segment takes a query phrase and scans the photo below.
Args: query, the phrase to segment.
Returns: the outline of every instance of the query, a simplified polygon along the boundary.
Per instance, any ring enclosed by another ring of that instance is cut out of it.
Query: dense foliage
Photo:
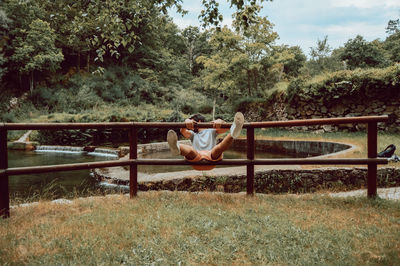
[[[178,120],[191,113],[202,112],[211,119],[215,117],[230,119],[235,110],[245,110],[246,106],[268,101],[268,97],[274,94],[277,87],[286,94],[286,87],[282,89],[283,84],[290,84],[288,94],[290,99],[295,93],[325,97],[323,90],[327,92],[326,100],[366,86],[357,84],[370,83],[369,87],[378,87],[389,82],[386,78],[371,80],[374,75],[369,76],[359,69],[390,67],[370,73],[384,73],[391,77],[394,65],[400,61],[399,20],[390,20],[387,27],[388,39],[369,42],[359,35],[345,43],[343,47],[333,49],[328,45],[328,35],[310,50],[308,59],[299,46],[275,45],[279,34],[273,30],[273,23],[258,13],[264,0],[252,1],[230,1],[235,11],[232,27],[220,27],[222,17],[218,9],[218,0],[202,0],[204,9],[200,17],[205,28],[189,27],[180,30],[167,14],[171,7],[184,14],[179,0],[109,0],[105,1],[93,0],[76,1],[68,0],[5,0],[0,3],[0,120],[9,122],[48,116],[56,113],[73,115],[107,110],[126,109],[149,110],[148,105],[154,109],[165,110],[168,115],[153,118],[166,121],[172,111]],[[141,116],[121,115],[126,120],[145,119]],[[311,85],[308,81],[319,75],[321,81]],[[112,114],[101,116],[104,121],[110,121]],[[346,81],[351,81],[353,85],[349,90]]]
[[[391,98],[400,95],[400,65],[390,67],[381,69],[358,69],[354,71],[346,70],[334,72],[328,75],[310,80],[298,79],[292,81],[288,88],[288,98],[290,102],[298,98],[310,101],[320,101],[326,103],[328,103],[336,99],[350,97],[358,97],[363,96],[374,99]]]

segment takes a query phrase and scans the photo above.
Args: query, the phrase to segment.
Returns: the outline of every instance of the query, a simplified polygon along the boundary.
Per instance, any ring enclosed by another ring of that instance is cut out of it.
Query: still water
[[[30,196],[36,194],[53,193],[55,197],[60,197],[74,193],[83,194],[87,191],[93,191],[100,188],[99,182],[90,175],[90,170],[73,170],[75,171],[57,172],[27,175],[9,176],[9,186],[10,194],[22,197]],[[27,152],[8,150],[8,160],[9,168],[18,167],[63,164],[89,162],[109,160],[115,159],[115,157],[101,156],[96,156],[78,153],[48,152],[39,152],[31,151]],[[192,170],[191,166],[160,166],[142,165],[137,168],[139,172],[151,174],[157,173],[177,171]],[[173,157],[169,152],[156,152],[138,156],[142,158],[152,159],[156,158],[165,159],[172,159],[170,158],[182,159],[182,156]],[[281,158],[294,157],[285,154],[262,152],[256,152],[256,158]],[[246,158],[246,152],[242,152],[229,150],[224,153],[224,159],[235,159]],[[219,167],[228,167],[226,166],[216,166]]]
[[[73,171],[58,172],[26,175],[9,176],[9,188],[11,196],[16,194],[22,197],[32,195],[36,193],[42,194],[49,192],[59,195],[63,195],[75,192],[81,193],[86,190],[96,188],[98,183],[94,178],[90,176],[90,170],[75,170]],[[39,152],[31,151],[27,152],[8,150],[8,160],[9,168],[16,167],[21,167],[47,165],[90,162],[114,159],[112,157],[94,156],[82,154],[54,152]]]
[[[185,166],[173,165],[175,166],[167,165],[159,165],[155,166],[149,165],[142,165],[138,167],[138,171],[141,172],[150,174],[168,172],[178,171],[193,170],[192,166]],[[255,154],[255,159],[279,158],[292,158],[296,157],[296,154],[291,154],[266,152],[256,151]],[[174,156],[169,152],[152,152],[154,153],[144,154],[140,157],[148,159],[156,159],[154,158],[163,159],[182,159],[182,156]],[[223,157],[225,159],[246,159],[247,155],[246,151],[228,150],[224,152]],[[232,167],[233,166],[221,165],[215,167],[219,168],[228,167]]]

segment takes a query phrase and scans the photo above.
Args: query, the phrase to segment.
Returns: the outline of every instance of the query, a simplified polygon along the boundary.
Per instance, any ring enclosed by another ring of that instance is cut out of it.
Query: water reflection
[[[9,186],[10,194],[25,197],[35,194],[46,195],[46,193],[50,193],[49,197],[60,197],[71,194],[83,194],[87,191],[91,191],[99,189],[99,183],[90,174],[90,170],[76,170],[72,171],[59,172],[25,175],[9,176]],[[8,158],[9,168],[20,167],[65,164],[101,161],[116,159],[113,155],[107,156],[103,154],[100,156],[95,156],[90,154],[71,152],[52,152],[18,151],[8,150]],[[149,165],[141,165],[137,168],[139,172],[150,174],[157,173],[189,170],[193,170],[191,166],[173,166],[159,165],[155,166]],[[172,156],[170,152],[155,152],[141,155],[138,158],[155,159],[182,159],[182,156]],[[246,158],[246,152],[241,151],[229,150],[224,153],[224,159],[242,159]],[[256,151],[256,158],[276,158],[293,157],[286,154],[263,152]],[[221,165],[216,167],[229,167]]]
[[[76,193],[80,194],[84,191],[96,188],[98,182],[94,178],[90,176],[90,170],[73,170],[75,171],[70,171],[46,173],[26,175],[9,176],[9,189],[11,195],[17,195],[21,197],[30,196],[34,194],[42,194],[51,193],[56,194],[53,196],[59,196],[71,193]],[[108,158],[81,154],[54,152],[15,151],[11,150],[8,153],[8,160],[9,168],[16,167],[21,167],[47,165],[52,165],[74,163],[91,162],[107,160],[110,160],[114,158]]]

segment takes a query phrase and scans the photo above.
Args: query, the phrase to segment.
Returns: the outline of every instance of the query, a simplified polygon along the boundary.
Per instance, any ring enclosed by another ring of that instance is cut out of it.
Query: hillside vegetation
[[[327,101],[345,96],[365,95],[374,96],[398,94],[399,88],[398,71],[400,37],[398,20],[391,20],[387,27],[388,37],[384,40],[367,41],[361,36],[356,36],[337,49],[329,47],[327,36],[310,49],[308,59],[299,46],[277,45],[278,32],[274,31],[273,22],[258,15],[260,8],[256,2],[231,1],[236,11],[231,28],[219,26],[218,6],[213,9],[213,1],[205,1],[205,12],[201,14],[204,28],[190,26],[180,30],[168,15],[168,10],[173,7],[184,14],[179,1],[129,0],[120,5],[115,1],[25,1],[5,0],[0,6],[0,121],[10,122],[37,121],[93,122],[102,121],[180,121],[189,114],[202,112],[210,119],[217,117],[229,120],[234,112],[255,104],[266,103],[277,94],[282,94],[290,101],[299,97]],[[256,119],[261,120],[265,117],[261,112]]]

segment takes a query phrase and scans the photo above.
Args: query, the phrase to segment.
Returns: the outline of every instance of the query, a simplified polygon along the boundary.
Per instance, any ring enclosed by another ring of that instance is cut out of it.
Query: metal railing
[[[183,159],[137,159],[137,130],[141,128],[168,128],[172,129],[185,128],[185,123],[153,122],[96,123],[0,123],[0,217],[10,217],[9,193],[8,184],[9,176],[16,175],[98,168],[122,166],[129,166],[130,188],[130,198],[137,196],[138,186],[137,178],[138,176],[137,165],[245,165],[247,169],[247,195],[254,195],[254,165],[261,165],[368,165],[367,185],[368,189],[367,197],[375,197],[377,193],[377,164],[388,164],[387,159],[377,158],[377,122],[387,122],[388,116],[384,116],[374,116],[352,117],[318,119],[245,123],[243,127],[246,131],[247,143],[247,159],[227,159],[217,162],[189,162]],[[12,130],[52,130],[75,129],[107,129],[106,128],[129,129],[129,139],[130,147],[129,160],[120,160],[43,166],[8,168],[7,145],[7,131]],[[259,128],[304,126],[336,124],[367,124],[367,134],[368,158],[347,158],[343,159],[331,158],[302,158],[280,159],[255,159],[255,152],[254,129]],[[198,123],[197,128],[208,128],[213,127],[213,123]],[[232,123],[225,123],[221,126],[228,129]]]

